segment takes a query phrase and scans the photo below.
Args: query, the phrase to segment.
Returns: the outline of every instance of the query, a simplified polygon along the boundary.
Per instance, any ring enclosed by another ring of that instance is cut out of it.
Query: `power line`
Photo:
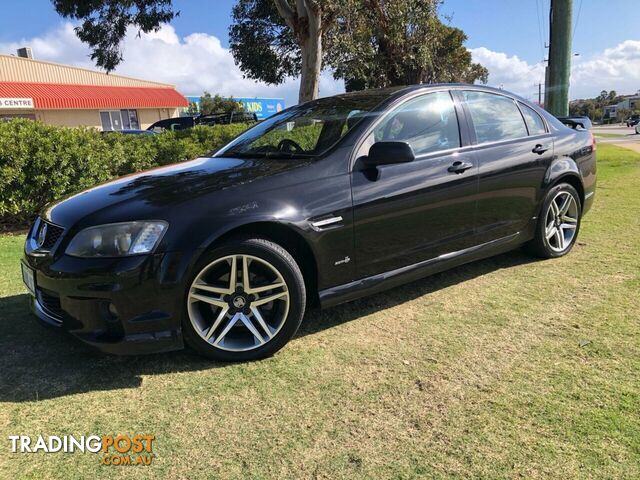
[[[545,0],[541,0],[540,7],[540,13],[542,20],[542,34],[545,41],[544,43],[545,49],[548,48],[547,41],[549,38],[549,22],[550,18],[548,13],[545,14],[545,12],[550,12],[551,6],[550,4],[551,0],[547,2]]]
[[[581,10],[582,6],[582,0],[580,0],[580,1],[577,14],[576,17],[576,21],[574,25],[572,36],[572,44],[573,42],[580,17]]]
[[[544,43],[542,29],[542,23],[540,13],[540,2],[539,0],[535,0],[536,6],[536,10],[538,25],[538,29],[540,45],[542,57],[543,60],[545,56],[544,47]]]

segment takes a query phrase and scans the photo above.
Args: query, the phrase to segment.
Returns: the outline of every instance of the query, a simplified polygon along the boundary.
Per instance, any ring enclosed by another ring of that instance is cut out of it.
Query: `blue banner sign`
[[[259,121],[267,118],[274,114],[279,112],[285,108],[285,103],[283,98],[266,98],[234,97],[234,99],[243,104],[244,110],[246,112],[255,113]],[[187,100],[191,103],[196,103],[199,109],[200,97],[198,96],[186,96]]]

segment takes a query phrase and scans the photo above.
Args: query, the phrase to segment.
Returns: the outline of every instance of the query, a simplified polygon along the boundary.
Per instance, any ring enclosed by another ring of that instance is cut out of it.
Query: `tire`
[[[200,354],[215,360],[231,362],[249,361],[269,357],[279,350],[294,336],[300,325],[305,311],[306,293],[303,276],[298,265],[289,253],[279,245],[266,239],[245,237],[231,240],[214,248],[199,260],[188,283],[183,305],[183,332],[186,344]],[[232,271],[236,272],[236,286],[232,288]],[[248,271],[249,281],[244,280]]]
[[[577,239],[580,227],[582,214],[580,197],[572,185],[565,183],[561,183],[551,188],[547,193],[543,202],[539,215],[534,239],[525,246],[530,253],[542,258],[557,258],[565,255],[571,251]],[[565,215],[561,210],[566,199],[569,203],[565,209]]]

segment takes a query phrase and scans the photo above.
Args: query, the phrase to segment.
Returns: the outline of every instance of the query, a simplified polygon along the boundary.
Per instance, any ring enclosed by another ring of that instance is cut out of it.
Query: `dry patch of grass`
[[[640,276],[640,155],[621,148],[599,145],[599,185],[595,205],[583,223],[578,245],[568,257],[551,261],[535,261],[519,251],[464,266],[367,299],[308,316],[299,335],[278,355],[262,362],[234,365],[214,364],[186,353],[134,358],[109,357],[96,354],[69,338],[41,328],[27,313],[18,264],[23,236],[0,236],[0,403],[0,436],[5,439],[0,451],[0,477],[51,478],[122,477],[193,478],[470,478],[636,478],[640,476],[640,381]],[[151,468],[103,467],[94,455],[10,455],[7,436],[11,434],[82,434],[115,432],[156,434],[156,460]]]

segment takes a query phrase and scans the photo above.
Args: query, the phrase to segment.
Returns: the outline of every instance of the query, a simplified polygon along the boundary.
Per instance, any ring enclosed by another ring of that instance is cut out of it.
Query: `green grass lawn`
[[[623,137],[627,136],[627,134],[623,134],[606,132],[598,132],[593,134],[596,137],[608,138]]]
[[[640,155],[612,145],[599,145],[599,186],[593,209],[584,220],[578,243],[570,255],[559,260],[537,261],[518,251],[462,267],[369,298],[322,312],[309,313],[298,336],[275,357],[255,363],[226,365],[209,362],[186,352],[146,357],[112,357],[95,353],[68,336],[41,327],[28,313],[18,265],[24,236],[0,236],[0,478],[218,478],[222,479],[339,478],[631,478],[640,478]],[[154,433],[156,458],[150,467],[109,467],[99,465],[99,456],[92,454],[10,454],[8,435],[118,434]]]

